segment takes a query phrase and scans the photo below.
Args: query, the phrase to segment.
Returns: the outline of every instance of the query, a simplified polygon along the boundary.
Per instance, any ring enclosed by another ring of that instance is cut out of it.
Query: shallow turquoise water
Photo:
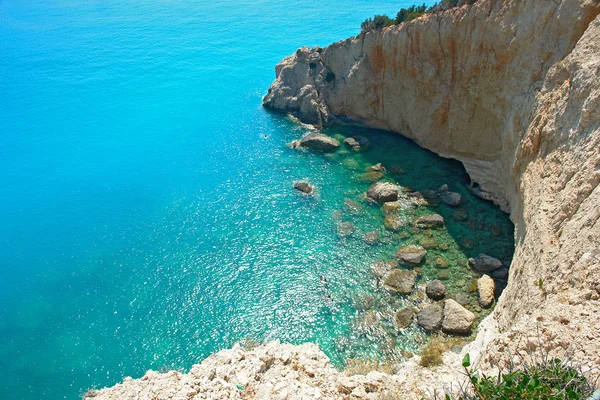
[[[151,0],[132,2],[4,1],[0,2],[0,289],[0,391],[5,399],[75,398],[89,387],[111,385],[128,375],[138,377],[150,368],[186,369],[210,354],[250,335],[258,340],[317,341],[339,366],[347,357],[378,356],[382,352],[369,337],[353,338],[357,298],[375,292],[368,266],[373,259],[388,257],[399,243],[367,247],[358,236],[340,240],[335,229],[345,198],[358,199],[368,186],[343,161],[355,157],[355,169],[377,162],[400,164],[406,171],[398,182],[416,189],[433,189],[445,182],[468,197],[463,169],[456,163],[444,160],[396,136],[369,131],[374,150],[360,155],[299,153],[284,146],[305,131],[286,118],[263,111],[259,101],[274,77],[274,65],[301,45],[324,45],[357,33],[361,20],[378,12],[392,13],[409,1],[303,1],[171,2]],[[469,196],[470,223],[449,223],[447,238],[473,238],[477,247],[455,258],[482,251],[507,260],[512,252],[511,226],[506,216],[489,204]],[[360,232],[382,227],[380,209],[363,204],[363,215],[340,215],[345,220],[353,220]],[[296,179],[310,179],[320,190],[314,200],[298,196],[290,187]],[[413,330],[397,340],[397,349],[418,347],[421,333]],[[435,209],[450,220],[453,211],[442,205]],[[502,237],[490,236],[491,224],[502,230]],[[328,133],[348,135],[351,130],[338,128]],[[331,281],[326,289],[319,282],[322,274]],[[424,276],[435,273],[426,266]]]

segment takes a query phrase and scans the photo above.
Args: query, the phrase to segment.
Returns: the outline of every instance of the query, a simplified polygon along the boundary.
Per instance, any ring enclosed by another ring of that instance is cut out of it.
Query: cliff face
[[[471,351],[480,354],[483,367],[502,361],[508,346],[513,351],[542,345],[562,356],[567,350],[579,363],[600,367],[600,189],[600,4],[598,0],[521,1],[482,0],[473,4],[339,42],[322,49],[302,48],[276,66],[277,77],[264,100],[264,106],[294,114],[311,123],[354,123],[397,131],[440,155],[462,160],[473,181],[481,185],[482,196],[492,200],[510,214],[515,226],[516,248],[508,285],[493,314],[485,322]]]
[[[356,123],[400,132],[441,155],[461,160],[474,181],[482,185],[482,196],[492,199],[510,214],[515,226],[516,247],[508,283],[493,313],[480,325],[477,339],[462,352],[469,351],[484,372],[516,356],[541,346],[553,356],[569,355],[574,362],[591,368],[600,366],[600,101],[600,0],[479,0],[476,4],[433,15],[317,49],[302,48],[276,66],[277,77],[263,103],[268,107],[295,114],[310,123]],[[460,355],[446,353],[444,366],[432,371],[418,367],[414,361],[405,363],[396,375],[377,373],[349,378],[334,370],[325,356],[313,345],[294,346],[269,343],[249,352],[236,348],[215,354],[187,374],[150,372],[139,380],[126,379],[123,384],[89,394],[87,398],[110,399],[293,398],[379,398],[386,390],[400,398],[419,398],[460,376]]]

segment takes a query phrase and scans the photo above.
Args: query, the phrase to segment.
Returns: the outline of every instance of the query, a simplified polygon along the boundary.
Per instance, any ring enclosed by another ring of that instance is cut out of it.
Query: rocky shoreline
[[[440,155],[461,160],[472,180],[474,192],[509,212],[515,227],[515,253],[509,270],[501,261],[482,255],[467,261],[483,275],[474,283],[480,308],[492,305],[495,282],[505,279],[508,283],[493,312],[479,326],[475,340],[466,347],[445,353],[443,365],[433,370],[418,366],[418,356],[389,371],[349,377],[331,367],[328,358],[313,345],[291,346],[272,342],[247,350],[237,347],[214,354],[187,374],[150,372],[138,380],[127,379],[114,387],[88,393],[87,398],[109,399],[142,398],[279,398],[378,399],[389,391],[401,398],[420,398],[446,389],[460,377],[460,358],[467,351],[481,372],[494,372],[513,360],[513,356],[542,350],[550,357],[567,357],[590,373],[600,368],[600,153],[600,4],[597,0],[521,1],[480,0],[474,5],[461,7],[339,42],[325,48],[302,48],[276,66],[277,77],[264,100],[264,106],[286,113],[292,113],[305,122],[324,126],[334,123],[355,123],[400,133]],[[459,301],[447,300],[422,307],[415,320],[426,329],[462,333],[472,320],[471,311],[463,309]],[[302,146],[330,151],[343,144],[355,152],[368,147],[368,143],[355,137],[347,141],[320,137],[316,131]],[[383,214],[393,215],[400,192],[376,182],[367,192],[367,197],[381,205]],[[431,193],[412,193],[413,201],[427,202],[432,198],[450,205],[461,201],[441,188]],[[404,248],[393,261],[414,264],[428,246],[420,242],[419,247]],[[413,280],[412,269],[402,269],[412,275],[383,280],[383,285],[402,294]],[[400,309],[395,315],[397,325],[414,323],[412,310]],[[441,298],[442,287],[433,280],[421,290],[432,298]],[[431,230],[441,222],[432,216],[418,223]],[[403,223],[390,217],[386,226],[393,228]],[[390,266],[384,263],[373,267],[377,272]]]

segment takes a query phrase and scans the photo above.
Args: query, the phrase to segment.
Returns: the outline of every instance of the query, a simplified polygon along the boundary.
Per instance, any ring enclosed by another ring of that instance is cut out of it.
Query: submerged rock
[[[396,175],[402,174],[405,173],[405,170],[400,167],[400,166],[396,164],[392,164],[390,167],[390,170],[391,174]]]
[[[344,222],[339,224],[337,228],[337,232],[340,237],[346,237],[352,235],[352,234],[355,230],[355,226],[350,222]]]
[[[406,218],[400,215],[396,214],[391,214],[386,216],[384,220],[384,224],[386,228],[392,231],[399,231],[403,229],[407,224]]]
[[[479,272],[485,273],[493,271],[498,269],[502,267],[501,261],[493,257],[489,256],[485,254],[479,254],[479,256],[475,258],[469,258],[469,265],[474,269]]]
[[[399,264],[397,260],[377,260],[371,264],[370,269],[372,275],[376,277],[382,277],[386,275],[394,269],[398,268]]]
[[[414,265],[418,264],[422,261],[425,256],[427,252],[424,248],[418,245],[403,245],[396,251],[395,256],[399,261],[410,265]]]
[[[314,190],[314,186],[304,181],[298,181],[293,184],[293,187],[297,190],[305,194],[313,194]]]
[[[382,208],[385,215],[388,215],[400,211],[401,207],[401,206],[400,202],[396,201],[392,202],[388,202],[384,203]]]
[[[441,194],[441,201],[446,204],[455,207],[460,205],[462,198],[462,197],[459,193],[453,192],[449,192],[449,191]]]
[[[437,268],[444,269],[449,267],[449,262],[445,259],[443,257],[439,257],[435,259],[435,264]]]
[[[509,269],[505,267],[502,267],[498,269],[493,271],[492,273],[492,277],[495,279],[502,280],[507,280],[508,278],[509,273]]]
[[[462,209],[461,209],[454,211],[453,216],[454,220],[459,221],[464,221],[468,220],[469,216],[467,211]]]
[[[488,275],[484,275],[477,280],[477,284],[478,302],[481,307],[488,307],[492,305],[494,300],[495,283],[493,279]]]
[[[408,327],[412,324],[414,318],[414,314],[413,310],[409,307],[407,307],[397,312],[395,318],[397,324],[399,328],[404,329]]]
[[[376,171],[369,171],[359,176],[359,180],[363,181],[364,182],[370,182],[368,183],[376,182],[382,179],[385,175],[385,173]]]
[[[326,135],[319,133],[311,133],[306,136],[300,140],[300,144],[302,147],[306,147],[321,150],[331,150],[336,149],[340,145],[337,140]]]
[[[379,233],[376,231],[370,231],[372,232],[367,232],[363,237],[364,242],[368,244],[376,244],[379,240]]]
[[[344,202],[344,209],[349,212],[353,214],[357,214],[361,211],[361,207],[360,204],[353,200],[349,199],[345,199]]]
[[[446,289],[444,284],[439,280],[432,280],[434,281],[429,282],[426,287],[426,293],[428,297],[434,300],[441,300],[445,295]]]
[[[401,295],[405,295],[409,294],[413,291],[416,280],[417,274],[413,271],[409,271],[405,270],[395,269],[388,274],[384,280],[384,287],[392,293],[396,293]]]
[[[442,327],[443,332],[453,334],[470,334],[473,323],[475,319],[475,315],[470,311],[466,309],[457,302],[451,299],[446,299],[444,307]]]
[[[355,151],[363,151],[368,147],[370,143],[367,138],[360,136],[352,136],[354,137],[347,138],[344,140],[344,144],[351,148]]]
[[[379,203],[392,202],[398,200],[399,193],[399,189],[396,185],[389,183],[375,183],[368,189],[367,194],[367,198],[371,200]]]
[[[426,249],[433,249],[437,248],[439,243],[437,238],[433,237],[424,237],[418,242]]]
[[[442,324],[443,314],[443,308],[438,304],[433,304],[423,308],[417,317],[417,323],[427,332],[432,332],[440,329]]]
[[[378,163],[374,165],[367,167],[367,171],[378,172],[385,173],[386,171],[386,170],[382,163]]]
[[[414,224],[418,227],[421,228],[428,228],[444,226],[444,220],[442,216],[438,214],[431,214],[433,215],[429,215],[421,217],[416,220]]]

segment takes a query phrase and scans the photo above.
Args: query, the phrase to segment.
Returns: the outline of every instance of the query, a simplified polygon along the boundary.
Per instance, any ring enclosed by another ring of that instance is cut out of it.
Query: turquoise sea
[[[512,225],[500,210],[470,195],[461,164],[440,158],[395,135],[372,131],[359,131],[373,141],[370,152],[357,154],[343,150],[329,155],[294,151],[284,145],[306,133],[305,129],[287,117],[262,110],[260,101],[274,77],[274,65],[301,45],[324,45],[358,33],[361,20],[378,13],[394,14],[412,1],[332,0],[173,1],[157,0],[122,1],[0,0],[0,372],[1,399],[76,399],[89,388],[116,384],[125,376],[140,377],[148,369],[188,369],[211,353],[242,340],[316,341],[340,368],[349,358],[396,357],[403,350],[415,351],[425,338],[416,327],[393,337],[382,327],[374,336],[360,327],[365,309],[383,314],[401,306],[404,299],[392,299],[376,290],[369,268],[372,261],[390,257],[402,241],[434,239],[447,244],[452,278],[469,287],[472,277],[463,264],[467,257],[482,251],[508,261],[512,253]],[[442,205],[433,208],[449,221],[447,232],[412,232],[411,237],[385,232],[381,210],[364,202],[361,195],[370,184],[362,174],[367,166],[379,162],[399,165],[405,172],[392,179],[414,189],[434,189],[445,183],[465,196],[470,221],[454,222],[452,208]],[[291,188],[297,179],[307,179],[319,188],[315,198],[302,197]],[[424,280],[438,275],[433,265],[442,251],[432,250],[423,269]],[[339,238],[336,225],[342,221],[356,224],[354,237]],[[375,246],[362,243],[363,232],[379,230],[383,242]],[[354,214],[343,209],[345,198],[358,202],[362,210]],[[336,127],[327,133],[343,137],[358,131]],[[458,244],[467,237],[474,241],[472,250]],[[322,275],[330,281],[326,287],[319,282]]]

